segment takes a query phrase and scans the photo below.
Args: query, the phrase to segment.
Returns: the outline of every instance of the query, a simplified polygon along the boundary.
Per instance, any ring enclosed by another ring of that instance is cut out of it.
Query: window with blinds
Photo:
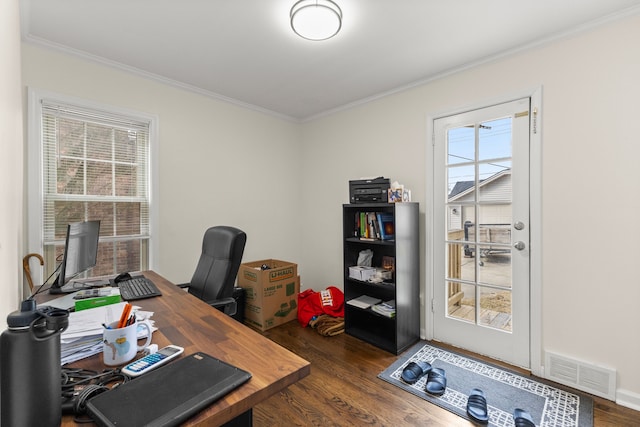
[[[61,260],[67,224],[73,222],[91,220],[101,220],[97,264],[90,275],[95,276],[148,269],[150,229],[149,222],[150,181],[149,132],[150,123],[101,111],[42,100],[42,184],[43,194],[42,231],[46,271],[47,275],[52,273]]]

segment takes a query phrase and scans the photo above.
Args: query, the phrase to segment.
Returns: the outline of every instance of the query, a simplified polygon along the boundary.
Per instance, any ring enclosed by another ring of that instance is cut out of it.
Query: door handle
[[[520,251],[524,250],[526,246],[524,242],[520,241],[518,241],[512,246],[516,249]]]

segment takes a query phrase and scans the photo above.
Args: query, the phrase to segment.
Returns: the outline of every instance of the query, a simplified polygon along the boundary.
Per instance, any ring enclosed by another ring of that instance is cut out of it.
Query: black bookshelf
[[[394,354],[400,354],[419,339],[420,321],[419,283],[419,228],[418,224],[419,208],[418,203],[358,204],[343,204],[343,232],[345,315],[345,332]],[[360,252],[367,249],[373,251],[372,266],[382,268],[384,262],[394,259],[394,276],[380,283],[357,280],[351,277],[349,267],[356,266]],[[388,317],[368,308],[355,307],[347,302],[363,295],[367,295],[383,302],[394,300],[396,304],[395,317]],[[384,225],[370,222],[378,219],[393,218],[393,238],[380,233],[379,228]],[[364,228],[360,227],[362,217],[361,213],[365,213],[366,222],[370,232],[363,235]]]

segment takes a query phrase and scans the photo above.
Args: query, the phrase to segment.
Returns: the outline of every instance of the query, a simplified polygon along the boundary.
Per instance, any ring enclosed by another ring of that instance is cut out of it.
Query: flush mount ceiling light
[[[336,3],[330,0],[300,0],[294,4],[291,9],[290,16],[291,26],[294,32],[303,38],[310,40],[319,41],[328,39],[336,35],[341,28],[342,12]]]

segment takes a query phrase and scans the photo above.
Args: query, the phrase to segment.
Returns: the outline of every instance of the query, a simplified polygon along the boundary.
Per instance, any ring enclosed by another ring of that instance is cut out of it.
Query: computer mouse
[[[126,272],[118,274],[114,279],[114,283],[118,283],[122,281],[127,280],[131,278],[130,274],[127,272]]]

